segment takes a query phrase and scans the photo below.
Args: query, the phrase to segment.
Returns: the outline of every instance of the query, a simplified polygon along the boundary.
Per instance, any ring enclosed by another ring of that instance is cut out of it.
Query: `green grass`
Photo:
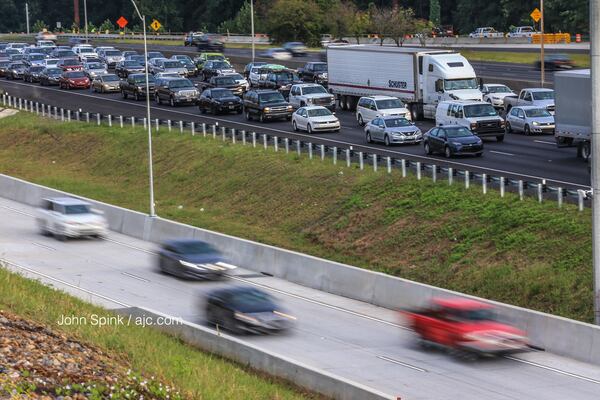
[[[191,348],[175,338],[152,329],[133,325],[120,325],[116,324],[102,327],[89,324],[80,325],[58,326],[57,322],[62,315],[86,316],[90,320],[90,315],[108,316],[112,314],[108,311],[46,286],[38,282],[0,268],[0,308],[50,327],[55,331],[61,332],[104,350],[117,363],[126,362],[135,371],[141,371],[142,375],[154,377],[177,388],[186,398],[207,400],[236,399],[276,400],[293,399],[315,399],[323,397],[302,392],[288,384],[243,367],[214,355]]]
[[[592,321],[592,279],[590,211],[578,212],[570,204],[559,210],[554,200],[539,204],[531,197],[522,202],[509,193],[504,199],[493,191],[484,196],[478,184],[469,189],[425,179],[419,182],[413,177],[401,178],[398,173],[363,171],[301,157],[224,143],[218,140],[162,131],[154,139],[155,190],[158,215],[182,222],[426,283],[585,321]],[[142,130],[111,128],[58,123],[22,114],[2,120],[0,127],[0,172],[147,213],[146,137]]]
[[[525,64],[532,64],[536,61],[540,61],[540,52],[512,52],[490,51],[477,51],[465,49],[461,49],[460,53],[470,61],[482,61],[501,62]],[[569,54],[569,55],[576,65],[578,67],[590,67],[590,58],[589,54]]]

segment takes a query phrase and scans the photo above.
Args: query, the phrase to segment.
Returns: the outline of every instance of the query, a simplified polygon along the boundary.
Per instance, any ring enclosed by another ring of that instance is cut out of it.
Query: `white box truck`
[[[577,156],[587,161],[590,157],[591,151],[590,141],[591,137],[591,92],[590,69],[578,70],[556,72],[554,84],[555,94],[555,138],[558,147],[577,146]]]
[[[335,95],[342,109],[354,110],[359,98],[363,96],[384,95],[398,97],[406,104],[414,120],[426,118],[434,119],[437,105],[442,100],[463,100],[482,101],[480,83],[476,77],[475,71],[466,59],[458,53],[451,51],[418,48],[360,45],[347,45],[327,47],[328,76],[329,80],[328,87],[331,93]]]

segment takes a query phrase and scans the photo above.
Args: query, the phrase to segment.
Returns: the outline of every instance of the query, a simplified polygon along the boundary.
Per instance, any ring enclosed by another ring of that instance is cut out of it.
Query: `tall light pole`
[[[541,87],[544,87],[545,79],[545,66],[544,43],[544,0],[540,0],[540,7],[541,19],[540,23],[541,35],[541,64],[540,62],[541,68]]]
[[[592,113],[591,137],[592,157],[591,182],[593,196],[592,197],[592,241],[594,277],[594,309],[595,323],[600,326],[600,135],[600,94],[599,96],[600,87],[600,0],[590,0],[590,34],[591,66],[591,89],[592,101],[591,99]]]
[[[141,19],[143,27],[144,54],[145,60],[145,71],[146,93],[146,101],[147,121],[146,125],[148,130],[148,152],[149,174],[149,183],[150,205],[150,217],[155,217],[154,194],[153,166],[152,157],[152,138],[151,119],[150,96],[149,82],[148,61],[147,39],[146,30],[146,24],[145,15],[141,14],[134,0],[131,1],[139,18]]]
[[[26,1],[25,5],[26,21],[26,27],[27,33],[29,36],[30,32],[29,13],[28,7],[28,3]]]
[[[85,38],[86,43],[89,43],[88,30],[88,26],[87,7],[87,0],[84,0],[84,12]]]
[[[250,0],[251,21],[251,33],[252,53],[252,63],[254,63],[255,59],[255,42],[254,21],[254,13],[253,0]]]

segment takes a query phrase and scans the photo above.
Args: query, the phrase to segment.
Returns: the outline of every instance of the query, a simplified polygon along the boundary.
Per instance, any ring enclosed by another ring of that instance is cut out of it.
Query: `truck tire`
[[[358,102],[358,98],[355,96],[347,96],[347,109],[350,111],[355,111]]]
[[[503,142],[504,140],[504,135],[505,134],[496,136],[497,143],[498,142]]]
[[[579,146],[581,149],[581,158],[586,162],[590,159],[591,155],[591,145],[589,141],[584,141],[586,142],[581,142]]]
[[[128,95],[125,91],[120,92],[122,93],[122,95],[123,99],[127,99]]]
[[[346,107],[346,96],[344,95],[340,95],[338,98],[339,106],[341,110],[347,110]]]

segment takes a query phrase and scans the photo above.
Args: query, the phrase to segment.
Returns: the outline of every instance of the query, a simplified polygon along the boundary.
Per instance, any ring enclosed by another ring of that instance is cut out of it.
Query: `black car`
[[[236,95],[240,97],[242,96],[245,90],[245,86],[237,82],[237,81],[233,76],[227,75],[221,76],[215,76],[210,79],[208,83],[201,83],[199,87],[203,89],[208,89],[219,88],[228,89],[232,91]]]
[[[134,61],[143,66],[144,68],[145,66],[145,59],[143,55],[139,55],[135,54],[137,55],[130,55],[126,57],[124,61]]]
[[[214,290],[206,296],[206,320],[209,324],[224,328],[235,334],[252,333],[274,333],[283,332],[293,327],[296,318],[288,313],[279,306],[274,298],[264,291],[254,287],[238,286],[232,286]]]
[[[244,68],[243,75],[246,79],[249,79],[249,75],[252,68],[255,67],[265,65],[267,65],[267,62],[253,62],[246,64]]]
[[[63,71],[61,68],[53,67],[48,67],[43,69],[39,76],[40,86],[53,85],[59,85],[59,81],[62,75]]]
[[[328,80],[328,70],[327,63],[323,62],[307,62],[304,67],[298,70],[299,77],[306,82],[312,82],[322,84],[327,84]]]
[[[115,74],[121,78],[125,78],[131,74],[136,73],[141,73],[145,71],[145,67],[136,61],[130,60],[126,60],[120,62],[116,64],[115,69]]]
[[[220,36],[215,34],[202,34],[197,40],[197,51],[205,51],[224,52],[224,45],[222,41]]]
[[[125,60],[130,56],[136,55],[140,54],[137,51],[133,50],[122,51],[122,55]]]
[[[239,115],[242,111],[243,107],[243,103],[240,97],[236,96],[231,90],[222,88],[207,89],[202,93],[198,101],[198,106],[201,113],[211,112],[213,114],[237,112]]]
[[[443,153],[448,159],[454,155],[473,155],[480,157],[483,153],[483,140],[476,135],[466,127],[458,126],[446,127],[434,127],[424,135],[424,149],[426,154],[430,155],[434,153]]]
[[[575,67],[575,64],[569,56],[565,54],[546,54],[544,58],[544,69],[548,70],[571,69]],[[541,70],[541,61],[536,61],[534,66],[537,70]]]
[[[228,73],[235,73],[235,69],[226,61],[208,61],[204,63],[202,70],[202,79],[207,82],[211,77],[220,75]]]
[[[219,279],[223,277],[225,272],[229,270],[227,264],[219,265],[224,262],[224,258],[220,252],[209,244],[198,240],[188,239],[179,239],[164,242],[161,247],[158,253],[158,267],[161,272],[171,274],[182,278],[201,279]]]
[[[137,101],[146,98],[146,78],[144,73],[137,73],[135,74],[130,74],[125,80],[121,82],[120,89],[121,89],[122,97],[126,99],[130,95]],[[148,79],[150,96],[152,97],[154,95],[155,85],[155,77],[149,74]]]
[[[8,70],[6,74],[6,78],[12,80],[19,79],[23,79],[23,75],[27,66],[24,63],[20,62],[11,62],[8,67]]]
[[[23,76],[23,80],[26,82],[32,82],[30,83],[39,82],[40,80],[40,76],[41,72],[46,68],[42,66],[30,66],[26,68]]]
[[[0,77],[6,77],[8,70],[9,64],[10,66],[10,61],[8,60],[0,60]]]
[[[281,93],[275,90],[249,90],[244,96],[244,111],[246,120],[250,120],[256,117],[262,122],[272,119],[281,119],[290,120],[293,112],[293,107],[286,101]]]
[[[291,87],[295,84],[303,83],[298,76],[294,71],[288,70],[278,70],[276,71],[272,71],[266,74],[266,76],[260,78],[258,84],[260,88],[277,90],[283,95],[285,99],[289,99],[289,94]]]
[[[190,80],[186,78],[170,78],[158,81],[155,85],[155,100],[157,104],[161,105],[163,100],[168,101],[169,105],[173,107],[182,104],[195,104],[199,96],[198,90]]]
[[[199,43],[203,35],[201,32],[190,32],[185,36],[184,41],[184,46],[197,46]]]
[[[148,60],[150,60],[154,58],[166,58],[161,52],[155,51],[149,51],[148,53],[147,51]]]

